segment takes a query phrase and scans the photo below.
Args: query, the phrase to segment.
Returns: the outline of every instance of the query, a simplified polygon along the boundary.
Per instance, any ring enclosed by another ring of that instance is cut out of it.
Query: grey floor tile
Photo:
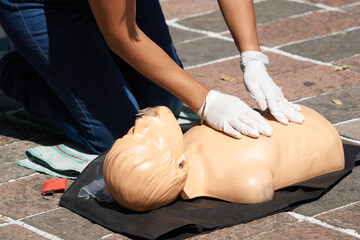
[[[313,59],[319,60],[325,62],[331,62],[343,58],[351,56],[358,53],[360,48],[360,30],[354,30],[348,32],[340,33],[336,35],[328,36],[317,39],[307,41],[286,46],[281,48],[282,50],[302,56]]]
[[[356,166],[353,170],[352,173],[342,180],[332,189],[324,195],[319,199],[311,203],[303,204],[293,211],[307,216],[312,216],[347,204],[358,201],[360,200],[360,190],[359,186],[360,178],[360,166]]]
[[[266,1],[262,1],[255,4],[256,23],[261,23],[270,22],[274,21],[291,16],[295,14],[299,14],[307,12],[312,11],[318,10],[319,8],[309,5],[301,3],[289,1],[281,0],[270,0]]]
[[[287,1],[283,0],[270,0],[268,1],[260,2],[255,4],[255,8],[256,20],[258,24],[277,20],[296,14],[304,13],[309,11],[313,11],[319,9],[319,8],[305,4],[294,2]],[[220,9],[211,13],[199,16],[194,17],[179,21],[178,23],[192,28],[210,31],[215,32],[220,32],[227,31],[228,29],[222,15]]]
[[[24,167],[18,166],[16,162],[14,161],[15,162],[10,162],[0,163],[0,183],[5,183],[11,180],[16,179],[23,177],[28,176],[34,173],[35,173],[35,171]],[[23,160],[25,158],[24,156]]]
[[[194,17],[179,21],[178,23],[185,26],[196,29],[204,30],[214,32],[220,32],[227,31],[228,29],[225,22],[220,10],[219,10],[203,15]]]
[[[199,33],[183,30],[177,28],[171,27],[169,27],[169,30],[175,47],[179,44],[183,43],[184,41],[188,41],[194,39],[196,39],[205,36],[205,35]]]
[[[239,52],[233,42],[231,42],[214,38],[206,38],[200,40],[178,45],[177,48],[177,52],[181,60],[185,67],[199,64],[208,62],[222,58],[232,56],[239,54]]]
[[[360,118],[360,86],[356,86],[338,90],[298,102],[298,103],[309,107],[315,110],[321,114],[332,123],[337,123],[356,118]],[[342,103],[341,105],[333,103],[333,99],[339,99]]]
[[[99,239],[104,236],[112,232],[96,224],[94,224],[88,220],[66,209],[61,209],[29,218],[23,221],[28,224],[45,231],[64,239],[71,239],[75,240],[80,239],[85,239],[89,240],[94,239]]]
[[[12,179],[16,179],[36,172],[34,171],[17,165],[17,160],[25,159],[25,150],[31,147],[40,146],[32,142],[26,141],[19,141],[21,142],[16,142],[2,146],[0,146],[1,157],[0,158],[0,182],[6,182]]]
[[[340,135],[353,140],[360,141],[360,120],[356,120],[354,121],[348,122],[341,124],[335,126],[338,131]]]

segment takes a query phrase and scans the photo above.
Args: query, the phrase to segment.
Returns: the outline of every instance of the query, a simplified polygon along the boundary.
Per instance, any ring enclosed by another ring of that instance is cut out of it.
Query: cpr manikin
[[[190,199],[203,196],[216,198],[232,202],[250,204],[264,202],[272,199],[275,190],[330,172],[344,168],[344,155],[341,141],[338,133],[331,123],[314,111],[302,105],[302,113],[307,120],[302,124],[289,123],[288,127],[279,123],[269,115],[265,116],[273,128],[273,135],[269,137],[261,136],[257,139],[245,136],[240,139],[236,139],[222,133],[206,125],[195,126],[183,135],[177,122],[170,110],[165,107],[158,107],[145,111],[143,116],[137,119],[134,127],[129,130],[128,134],[116,141],[108,153],[104,163],[104,180],[111,195],[122,206],[137,211],[145,211],[155,209],[167,205],[176,199],[179,195],[184,199]]]

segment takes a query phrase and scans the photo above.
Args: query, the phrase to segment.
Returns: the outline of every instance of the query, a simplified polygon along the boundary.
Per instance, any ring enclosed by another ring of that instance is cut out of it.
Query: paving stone
[[[208,87],[225,93],[234,95],[239,97],[245,101],[249,104],[253,102],[252,98],[249,95],[246,91],[242,80],[243,76],[239,63],[240,59],[236,58],[234,59],[199,67],[186,70],[198,80]],[[306,71],[305,69],[309,67],[314,66],[314,64],[308,62],[300,61],[269,52],[265,52],[269,58],[270,62],[270,66],[268,69],[270,76],[274,76],[284,74],[291,72],[298,71],[303,72],[300,70]],[[225,74],[231,77],[236,78],[237,81],[233,82],[227,82],[220,79],[220,75]],[[281,82],[277,84],[283,85],[283,83]],[[299,88],[304,88],[301,84]],[[280,81],[283,79],[279,77]]]
[[[282,88],[285,95],[289,100],[299,99],[304,97],[313,96],[343,88],[360,85],[360,76],[358,73],[350,71],[334,71],[334,68],[326,66],[314,65],[307,68],[296,70],[289,72],[281,74],[276,74],[272,75],[273,80]]]
[[[356,85],[360,85],[360,74],[350,71],[336,71],[331,67],[317,65],[307,62],[297,60],[269,52],[265,52],[270,61],[270,65],[268,71],[273,80],[282,88],[284,93],[288,100],[294,100],[327,92],[333,91],[337,89]],[[186,70],[193,76],[209,88],[221,91],[225,93],[237,96],[253,107],[255,106],[252,99],[246,92],[242,79],[242,73],[239,66],[239,58],[234,59]],[[220,80],[220,74],[225,74],[238,79],[236,82],[227,82]]]
[[[270,62],[269,66],[267,70],[268,72],[271,76],[294,72],[295,71],[300,71],[315,66],[314,64],[306,61],[301,61],[281,55],[270,52],[264,52],[268,57]]]
[[[8,222],[7,219],[8,218],[4,216],[0,216],[0,224],[7,222]]]
[[[209,0],[168,0],[166,1],[162,1],[160,2],[166,19],[181,18],[182,18],[189,15],[198,14],[200,13],[218,9],[218,6],[217,1]]]
[[[310,2],[316,3],[320,3],[331,6],[341,6],[347,4],[353,3],[359,1],[357,0],[310,0]]]
[[[204,35],[199,33],[187,31],[172,27],[169,27],[169,30],[175,47],[179,44],[184,43],[182,42],[187,41],[200,38],[201,37],[206,36]]]
[[[208,65],[187,70],[189,73],[206,86],[211,89],[223,92],[224,93],[233,95],[238,97],[244,101],[251,106],[255,107],[256,105],[245,89],[242,78],[242,72],[239,66],[239,58],[234,58],[236,59],[221,62]],[[220,75],[225,74],[229,76],[238,79],[234,82],[228,82],[221,80]]]
[[[356,55],[351,57],[345,58],[338,60],[333,63],[334,65],[343,66],[349,66],[351,71],[355,71],[360,73],[360,55],[358,54]]]
[[[113,240],[124,240],[131,239],[127,237],[119,234],[111,234],[111,235],[104,238],[104,237],[100,239]]]
[[[112,232],[96,224],[94,224],[88,220],[64,208],[62,208],[57,210],[46,213],[28,218],[22,221],[28,224],[64,239],[88,239],[86,240],[95,239],[99,239],[104,236],[112,233]]]
[[[360,15],[360,3],[359,5],[347,7],[345,7],[342,9],[348,12],[354,13]]]
[[[330,11],[326,12],[314,13],[300,17],[287,19],[273,23],[267,23],[257,27],[260,43],[261,45],[275,46],[290,42],[311,38],[315,37],[319,35],[323,35],[347,29],[348,28],[358,26],[360,21],[360,16],[355,14],[339,12]]]
[[[14,99],[7,96],[0,91],[0,112],[10,111],[12,110],[16,110],[22,108],[23,106],[22,104]]]
[[[214,38],[207,38],[196,41],[177,45],[176,49],[179,56],[185,68],[186,67],[191,66],[199,64],[208,62],[222,58],[232,56],[239,54],[237,49],[233,42],[231,42]]]
[[[360,120],[356,120],[354,121],[341,124],[335,126],[338,131],[340,135],[350,139],[360,141]]]
[[[355,202],[360,200],[360,190],[359,186],[360,176],[360,166],[356,166],[353,170],[351,174],[347,176],[343,179],[334,187],[328,192],[319,199],[315,201],[297,207],[294,211],[295,212],[308,216],[313,216],[320,213],[343,206],[347,204]]]
[[[0,214],[10,217],[13,219],[17,219],[59,207],[58,204],[62,193],[56,193],[54,199],[50,200],[44,200],[41,194],[45,180],[55,179],[57,178],[49,175],[40,174],[12,182],[0,185],[0,195],[1,199],[0,204]],[[67,183],[67,187],[69,187],[73,181],[68,179]]]
[[[225,228],[206,234],[195,236],[188,239],[194,239],[192,240],[199,239],[242,239],[247,238],[260,233],[274,230],[298,221],[287,213],[280,213],[260,219],[244,224],[237,225],[232,227]]]
[[[332,239],[336,240],[341,239],[356,239],[356,238],[341,232],[332,230],[318,225],[306,222],[301,222],[295,224],[288,227],[281,228],[277,230],[258,235],[251,238],[252,240],[263,239],[271,240],[272,239],[280,240],[297,239],[328,239],[328,240]]]
[[[0,227],[0,233],[1,239],[22,240],[27,239],[25,240],[38,239],[47,239],[36,233],[32,231],[18,225],[13,224],[2,227]]]
[[[180,24],[191,28],[203,30],[220,33],[218,32],[228,31],[228,29],[220,10],[219,10],[203,15],[185,19],[177,22]]]
[[[318,216],[316,218],[322,221],[324,221],[332,225],[343,228],[352,229],[353,229],[359,233],[360,231],[360,225],[359,227],[360,219],[360,203],[357,203],[338,210],[332,211],[329,212]]]
[[[360,118],[360,97],[359,93],[360,89],[360,86],[356,86],[342,89],[325,94],[298,102],[315,110],[321,114],[332,123],[337,123],[356,118]],[[338,99],[342,101],[342,105],[339,105],[332,102],[333,99]]]
[[[360,225],[359,227],[360,219],[360,203],[358,203],[346,207],[317,216],[316,218],[322,221],[324,221],[334,226],[343,228],[348,229],[353,229],[359,233],[360,231]]]
[[[280,0],[269,0],[271,1],[266,1],[255,4],[255,8],[256,20],[258,24],[270,21],[274,21],[293,15],[318,9],[319,8],[299,3]],[[205,30],[220,33],[228,30],[227,26],[224,20],[220,10],[218,10],[204,15],[192,17],[178,22],[179,24],[184,25],[191,28]],[[275,32],[278,33],[278,31]]]
[[[11,143],[17,141],[18,139],[11,137],[5,136],[0,134],[0,146],[3,145]]]
[[[6,182],[12,179],[16,179],[24,176],[28,176],[36,171],[29,169],[17,165],[17,160],[25,159],[25,150],[31,147],[40,146],[32,142],[26,141],[19,141],[21,142],[16,142],[4,146],[0,146],[1,157],[0,158],[0,183]]]
[[[347,57],[352,56],[358,53],[358,49],[360,49],[360,41],[357,40],[360,39],[360,30],[352,30],[354,31],[345,32],[334,35],[311,40],[286,46],[279,49],[295,54],[309,58],[319,60],[325,62],[330,62]]]
[[[259,3],[255,3],[255,10],[256,20],[257,24],[276,21],[296,14],[299,14],[311,11],[319,10],[319,8],[317,7],[306,4],[291,1],[281,0],[269,0],[267,1],[260,1]]]

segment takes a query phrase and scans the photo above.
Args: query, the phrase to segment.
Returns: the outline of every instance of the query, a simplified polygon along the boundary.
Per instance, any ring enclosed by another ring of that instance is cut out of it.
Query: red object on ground
[[[64,190],[66,189],[66,185],[67,179],[65,178],[60,178],[62,179],[57,179],[49,180],[45,181],[43,191],[42,189],[42,193],[43,195],[47,193],[47,192],[54,191],[54,192],[57,191]]]

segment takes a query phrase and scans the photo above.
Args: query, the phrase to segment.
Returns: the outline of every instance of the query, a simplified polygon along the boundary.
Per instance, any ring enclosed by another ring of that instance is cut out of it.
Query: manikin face
[[[145,111],[143,115],[136,120],[134,127],[130,129],[127,135],[116,141],[108,153],[104,162],[104,179],[107,187],[110,193],[119,204],[127,208],[137,211],[146,211],[164,206],[175,200],[184,187],[188,172],[187,165],[184,155],[183,136],[180,127],[172,113],[167,107],[157,107]]]
[[[135,126],[129,131],[127,135],[132,138],[136,141],[143,144],[148,144],[156,148],[161,150],[165,149],[169,149],[171,153],[176,155],[176,158],[180,158],[184,151],[183,146],[183,136],[179,125],[173,114],[169,109],[165,107],[160,106],[158,107],[152,108],[149,110],[145,110],[145,114],[140,117],[136,119]]]

